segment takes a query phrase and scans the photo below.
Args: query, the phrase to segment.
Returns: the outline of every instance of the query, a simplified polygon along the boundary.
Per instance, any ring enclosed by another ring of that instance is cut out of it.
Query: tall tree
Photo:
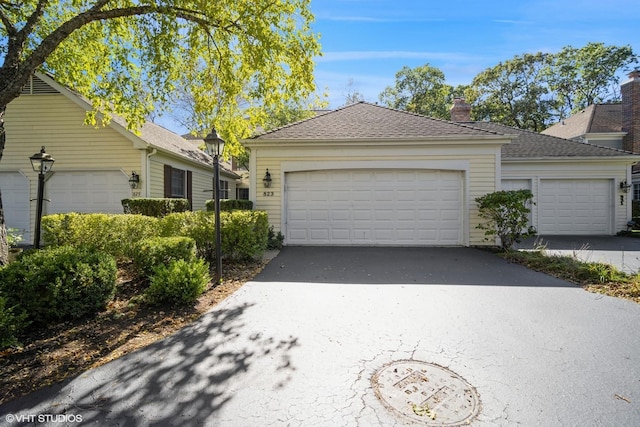
[[[96,124],[99,111],[107,123],[112,114],[123,115],[131,129],[136,129],[155,105],[169,104],[175,87],[182,87],[195,97],[195,112],[199,115],[198,130],[215,126],[230,144],[231,155],[240,150],[238,139],[247,136],[250,130],[266,118],[265,107],[280,105],[287,100],[305,99],[314,90],[313,73],[313,57],[319,54],[318,36],[311,30],[310,0],[228,0],[210,1],[188,0],[83,0],[0,0],[0,125],[8,104],[19,96],[21,89],[35,70],[53,72],[57,81],[72,88],[92,102],[94,109],[87,122]],[[7,260],[6,226],[0,209],[0,264]],[[5,143],[4,126],[0,126],[0,161]],[[249,104],[240,112],[239,98]]]
[[[350,78],[347,87],[347,92],[345,95],[345,101],[344,105],[348,105],[360,102],[365,101],[364,95],[356,88],[353,78]]]
[[[608,46],[603,43],[588,43],[585,47],[579,48],[567,46],[557,53],[549,56],[548,66],[545,71],[545,76],[551,91],[557,95],[557,113],[560,119],[564,118],[571,114],[592,104],[618,100],[619,96],[619,71],[636,62],[638,58],[633,52],[631,46]]]
[[[395,86],[385,88],[379,96],[379,100],[384,104],[390,107],[412,112],[436,118],[448,120],[450,116],[448,102],[453,88],[445,83],[445,74],[437,68],[427,64],[415,68],[404,67],[395,75],[396,81]]]
[[[474,120],[488,120],[509,126],[536,131],[541,131],[546,128],[552,119],[554,102],[549,93],[548,85],[544,79],[547,55],[540,53],[517,56],[484,71],[477,75],[465,92],[465,96],[468,102],[472,104],[472,115]]]

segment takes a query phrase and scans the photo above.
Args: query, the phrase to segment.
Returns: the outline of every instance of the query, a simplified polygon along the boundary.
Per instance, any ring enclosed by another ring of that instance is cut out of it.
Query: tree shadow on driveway
[[[154,344],[69,380],[38,391],[0,406],[0,425],[9,420],[6,415],[15,416],[13,425],[33,424],[38,418],[28,418],[43,414],[66,415],[70,425],[85,424],[130,426],[149,425],[207,425],[233,397],[234,383],[248,373],[259,359],[267,357],[271,360],[273,388],[281,387],[294,370],[288,352],[299,345],[297,339],[272,337],[255,331],[246,319],[254,304],[244,303],[240,305],[231,305],[209,312],[198,321],[175,334]],[[74,416],[82,416],[82,423],[74,423]]]
[[[307,247],[286,246],[279,253],[254,280],[258,282],[295,282],[361,284],[427,284],[501,286],[572,287],[577,286],[567,282],[529,269],[520,265],[511,263],[486,250],[460,247]]]

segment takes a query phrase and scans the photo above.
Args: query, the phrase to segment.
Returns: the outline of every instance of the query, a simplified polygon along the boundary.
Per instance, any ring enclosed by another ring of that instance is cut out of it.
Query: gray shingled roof
[[[543,134],[568,139],[577,138],[589,133],[597,133],[622,132],[622,103],[616,103],[614,104],[593,104],[564,120],[542,131]]]
[[[632,153],[617,149],[579,142],[578,141],[559,138],[530,131],[515,128],[489,122],[468,122],[472,126],[501,133],[517,135],[515,139],[509,144],[503,145],[501,149],[502,158],[506,160],[513,159],[536,158],[607,157],[616,157],[633,155]]]
[[[288,125],[254,137],[253,140],[263,140],[284,141],[288,140],[318,142],[322,141],[360,139],[386,139],[423,138],[458,136],[462,137],[515,135],[512,142],[502,146],[502,159],[512,159],[614,157],[629,156],[629,152],[555,137],[488,122],[448,122],[364,102],[360,102],[314,117]]]
[[[474,128],[470,126],[430,118],[420,115],[363,102],[358,102],[308,119],[293,123],[253,137],[254,140],[298,140],[321,141],[359,139],[396,139],[430,137],[447,137],[458,136],[473,137],[500,136],[495,132]]]

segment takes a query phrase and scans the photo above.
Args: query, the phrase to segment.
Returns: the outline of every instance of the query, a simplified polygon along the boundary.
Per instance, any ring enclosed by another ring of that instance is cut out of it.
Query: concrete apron
[[[479,411],[471,426],[548,425],[638,425],[640,413],[640,305],[586,292],[575,286],[503,261],[491,253],[465,248],[285,248],[254,281],[250,282],[194,325],[165,340],[66,382],[0,406],[0,424],[7,425],[5,415],[61,414],[82,416],[83,422],[101,425],[318,426],[365,426],[438,425],[438,407],[434,408],[436,419],[417,423],[391,411],[376,394],[373,377],[393,361],[424,361],[450,370],[478,391]]]

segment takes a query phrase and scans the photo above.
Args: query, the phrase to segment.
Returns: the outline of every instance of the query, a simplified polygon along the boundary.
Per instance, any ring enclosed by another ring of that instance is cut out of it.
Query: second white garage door
[[[68,212],[91,213],[123,213],[121,200],[130,197],[130,191],[127,176],[119,171],[78,172],[55,172],[46,185],[46,193],[51,202],[46,205],[46,213],[64,213]]]
[[[462,186],[462,173],[458,171],[408,170],[377,170],[336,170],[297,172],[287,173],[285,179],[286,216],[285,221],[286,243],[290,245],[391,245],[400,246],[439,245],[461,245],[463,225]]]
[[[539,216],[539,234],[572,235],[584,235],[611,234],[612,222],[612,181],[605,179],[597,180],[547,179],[540,181],[538,206]]]

